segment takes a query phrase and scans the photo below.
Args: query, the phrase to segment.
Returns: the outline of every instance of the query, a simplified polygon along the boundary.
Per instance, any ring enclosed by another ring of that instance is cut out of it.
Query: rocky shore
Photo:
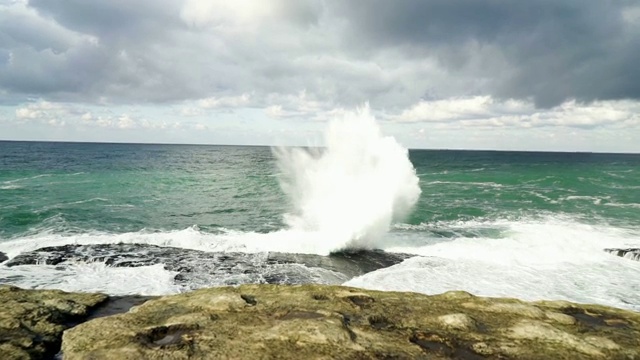
[[[452,292],[431,296],[412,293],[382,292],[327,285],[244,285],[237,287],[223,287],[197,290],[181,294],[156,298],[140,297],[111,298],[101,294],[77,294],[51,290],[25,290],[10,286],[0,286],[0,352],[2,359],[50,359],[61,349],[63,359],[185,359],[189,358],[280,359],[492,359],[640,359],[640,313],[595,305],[576,304],[563,301],[525,302],[513,299],[477,297],[464,292]]]

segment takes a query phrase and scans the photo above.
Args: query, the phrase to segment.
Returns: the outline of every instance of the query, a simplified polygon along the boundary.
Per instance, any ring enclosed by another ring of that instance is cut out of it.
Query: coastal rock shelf
[[[85,359],[237,358],[242,359],[272,358],[289,359],[368,359],[383,358],[406,359],[640,359],[640,313],[593,305],[580,305],[562,301],[525,302],[513,299],[476,297],[464,292],[452,292],[431,296],[409,293],[371,291],[338,286],[314,285],[289,286],[279,285],[244,285],[237,287],[210,288],[150,300],[126,313],[91,320],[66,331],[63,336],[62,351],[66,360]]]
[[[0,359],[4,360],[15,359],[50,359],[58,352],[63,330],[74,325],[88,316],[90,311],[108,300],[108,296],[101,294],[68,293],[56,290],[25,290],[12,286],[0,285]]]
[[[629,248],[627,249],[605,249],[605,251],[615,255],[633,260],[640,261],[640,248]]]
[[[271,252],[263,253],[207,252],[187,249],[141,244],[100,244],[98,245],[70,245],[42,248],[18,255],[4,264],[9,267],[25,265],[44,264],[62,266],[79,263],[102,262],[115,267],[133,267],[162,264],[166,270],[178,272],[174,281],[186,290],[211,286],[234,285],[249,283],[301,284],[308,283],[340,284],[354,277],[382,268],[396,264],[413,255],[389,253],[379,250],[366,250],[354,252],[340,252],[327,256]]]

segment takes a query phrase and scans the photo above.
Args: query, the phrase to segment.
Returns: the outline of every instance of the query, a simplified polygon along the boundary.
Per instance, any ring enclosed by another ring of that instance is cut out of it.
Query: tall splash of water
[[[365,107],[356,111],[348,113],[342,118],[331,121],[325,133],[325,149],[279,148],[274,150],[281,172],[280,185],[292,204],[293,211],[285,215],[285,221],[291,230],[316,233],[332,252],[344,249],[373,248],[378,247],[381,239],[393,222],[406,216],[418,199],[421,192],[415,170],[408,157],[408,151],[392,137],[383,135],[369,109]]]

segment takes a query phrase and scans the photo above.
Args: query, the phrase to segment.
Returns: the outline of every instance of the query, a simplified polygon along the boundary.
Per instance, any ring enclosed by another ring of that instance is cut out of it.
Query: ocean
[[[527,300],[556,299],[609,305],[640,311],[640,262],[605,253],[604,248],[640,247],[640,154],[623,154],[406,150],[369,122],[353,129],[339,124],[329,128],[325,148],[280,148],[236,146],[120,144],[37,142],[0,142],[0,250],[9,260],[0,265],[0,282],[31,288],[57,288],[70,291],[100,291],[112,294],[169,294],[206,286],[272,282],[291,283],[311,282],[343,284],[371,289],[410,291],[432,294],[461,289],[477,295],[514,297]],[[359,250],[383,249],[369,253],[379,264],[366,271],[325,264],[329,254],[349,261]],[[399,254],[390,261],[385,254]]]

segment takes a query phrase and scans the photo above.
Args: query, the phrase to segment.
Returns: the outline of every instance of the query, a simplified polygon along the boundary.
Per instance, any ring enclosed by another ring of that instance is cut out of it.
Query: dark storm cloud
[[[127,0],[94,0],[90,1],[76,0],[30,0],[28,4],[44,15],[50,16],[63,26],[69,29],[83,33],[97,36],[103,40],[108,41],[118,38],[129,41],[145,41],[160,37],[165,34],[165,31],[181,25],[179,18],[175,15],[180,13],[182,1],[172,0],[139,0],[135,1]]]
[[[374,0],[367,2],[339,2],[340,13],[351,20],[351,29],[355,35],[354,39],[362,41],[367,46],[405,46],[413,49],[414,56],[438,55],[444,68],[457,70],[473,59],[476,54],[457,51],[469,43],[495,47],[511,66],[504,74],[478,71],[478,76],[489,76],[494,79],[486,90],[494,95],[505,97],[533,98],[538,106],[554,106],[569,98],[587,101],[598,99],[640,98],[640,68],[635,64],[640,55],[638,24],[625,21],[624,14],[631,2],[590,0],[555,0],[519,1],[489,0],[485,1],[467,0],[456,1],[446,0],[400,0],[394,1]]]
[[[640,55],[640,17],[627,16],[636,5],[633,1],[567,0],[500,1],[496,0],[377,0],[365,1],[276,0],[260,9],[259,3],[243,2],[245,7],[221,1],[174,0],[166,1],[144,0],[35,0],[0,4],[0,93],[19,94],[53,100],[95,102],[166,102],[250,93],[254,105],[264,106],[274,94],[289,95],[305,91],[306,99],[333,105],[351,105],[370,100],[374,106],[402,108],[428,97],[487,95],[504,98],[533,99],[539,107],[554,106],[568,99],[587,101],[599,99],[640,99],[640,71],[636,63]],[[196,4],[188,12],[184,6]]]
[[[28,7],[18,5],[4,9],[3,13],[13,22],[0,24],[0,52],[10,54],[4,63],[0,62],[0,88],[30,96],[65,101],[99,101],[105,97],[121,102],[145,102],[168,101],[196,96],[196,91],[189,87],[189,77],[177,79],[181,69],[172,69],[170,57],[172,34],[183,25],[179,18],[180,2],[174,1],[57,1],[43,1],[31,0]],[[18,15],[22,18],[20,25],[12,26]]]

